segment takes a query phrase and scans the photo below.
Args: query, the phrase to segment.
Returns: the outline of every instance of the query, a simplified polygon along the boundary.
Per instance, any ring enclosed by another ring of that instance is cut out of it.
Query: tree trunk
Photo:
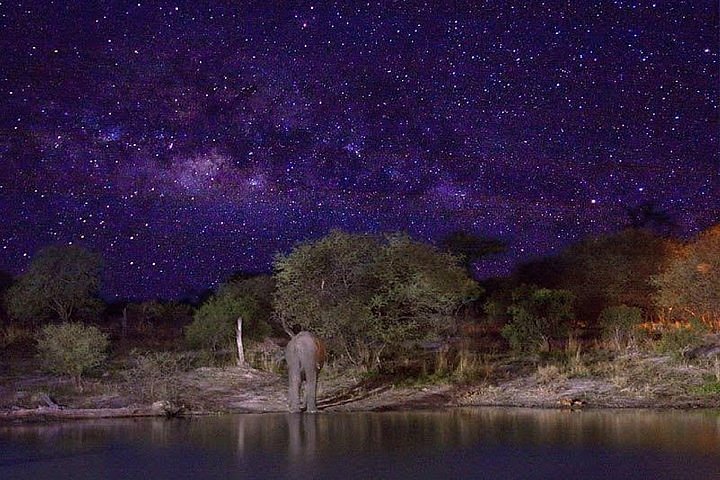
[[[238,353],[237,365],[241,367],[246,365],[243,346],[242,339],[242,317],[238,317],[237,322],[236,334],[236,338]]]

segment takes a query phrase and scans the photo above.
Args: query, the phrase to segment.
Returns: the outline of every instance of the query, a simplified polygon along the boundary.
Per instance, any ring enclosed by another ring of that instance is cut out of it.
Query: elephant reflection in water
[[[298,415],[288,414],[286,416],[288,424],[288,454],[291,462],[298,463],[306,462],[317,454],[318,448],[318,434],[317,436],[318,422],[323,418],[316,415]]]
[[[317,405],[316,400],[318,375],[325,361],[325,347],[322,341],[309,332],[303,331],[292,337],[285,350],[289,377],[288,403],[290,412],[300,412],[304,406],[307,412],[312,413],[317,412]],[[305,382],[304,389],[304,398],[300,399],[303,381]]]

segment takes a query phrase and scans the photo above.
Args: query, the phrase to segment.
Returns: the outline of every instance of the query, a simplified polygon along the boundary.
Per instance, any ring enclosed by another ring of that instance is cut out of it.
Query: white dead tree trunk
[[[238,353],[237,365],[241,367],[246,365],[243,346],[242,341],[242,317],[238,317],[237,322],[236,334],[236,338]]]

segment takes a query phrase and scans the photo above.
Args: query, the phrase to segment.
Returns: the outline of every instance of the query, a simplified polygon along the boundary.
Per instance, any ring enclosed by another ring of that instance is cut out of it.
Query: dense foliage
[[[612,344],[617,350],[621,350],[625,348],[636,340],[637,329],[643,320],[641,308],[624,305],[605,307],[599,317],[599,322],[601,326],[604,338]]]
[[[668,317],[676,319],[690,319],[694,318],[708,322],[720,322],[720,224],[702,233],[696,240],[677,249],[666,268],[652,280],[658,288],[658,292],[655,298],[658,306]]]
[[[334,231],[318,241],[299,245],[290,254],[277,256],[274,267],[277,289],[275,301],[276,313],[291,327],[310,330],[329,340],[331,349],[357,363],[366,364],[379,361],[383,350],[400,346],[404,342],[438,336],[453,331],[455,327],[453,313],[464,302],[479,295],[480,290],[453,255],[441,252],[429,245],[414,241],[402,234],[382,238]]]
[[[80,247],[72,246],[49,247],[42,250],[34,257],[28,269],[5,294],[5,304],[7,310],[13,318],[28,321],[41,321],[51,319],[58,319],[65,322],[75,318],[95,315],[102,310],[102,304],[97,297],[100,282],[101,260],[99,256]]]
[[[672,247],[670,242],[644,230],[626,230],[616,234],[587,239],[567,249],[560,257],[557,262],[560,268],[559,280],[555,287],[571,291],[576,297],[576,311],[578,319],[590,324],[594,323],[603,308],[607,306],[626,305],[639,308],[644,315],[650,316],[654,310],[653,299],[656,289],[649,280],[660,272]]]
[[[85,325],[77,322],[50,324],[43,327],[37,337],[37,346],[38,354],[44,366],[48,371],[59,374],[71,376],[80,387],[82,375],[95,368],[99,367],[107,357],[108,339],[97,327]]]
[[[231,282],[223,285],[219,288],[218,292],[201,305],[195,313],[193,321],[185,329],[185,337],[188,344],[193,348],[205,349],[213,353],[232,348],[236,338],[236,324],[238,317],[242,318],[243,326],[243,338],[254,339],[262,338],[270,332],[270,327],[262,316],[267,314],[255,291],[256,280],[248,280]]]
[[[524,285],[512,292],[512,303],[508,309],[511,320],[502,330],[502,334],[508,341],[512,349],[518,351],[535,351],[543,349],[550,349],[554,340],[561,340],[566,336],[570,323],[573,319],[573,309],[574,295],[566,290],[556,290]]]

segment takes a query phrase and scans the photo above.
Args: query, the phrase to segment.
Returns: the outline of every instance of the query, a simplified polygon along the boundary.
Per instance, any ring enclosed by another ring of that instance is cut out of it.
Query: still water
[[[720,412],[584,411],[580,412],[489,408],[410,412],[240,415],[170,420],[146,419],[75,422],[49,425],[0,427],[0,479],[186,479],[313,478],[365,479],[386,478],[451,478],[526,479],[530,478],[599,479],[720,479]]]

